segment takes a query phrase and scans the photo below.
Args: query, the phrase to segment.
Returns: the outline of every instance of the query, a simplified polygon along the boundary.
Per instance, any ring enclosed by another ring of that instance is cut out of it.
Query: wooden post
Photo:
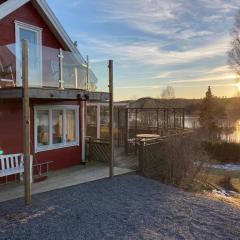
[[[85,119],[85,101],[80,100],[80,126],[81,132],[79,133],[81,137],[81,146],[82,144],[81,159],[82,163],[85,163],[86,161],[86,131],[85,124],[86,126]]]
[[[182,117],[183,119],[182,118],[183,125],[183,131],[185,128],[185,109],[183,107],[182,112],[183,110],[183,116]]]
[[[135,112],[136,111],[135,115],[136,114],[135,131],[135,134],[134,139],[135,137],[134,143],[135,141],[134,148],[134,152],[136,155],[137,151],[137,147],[136,142],[138,131],[138,111],[136,108]],[[142,112],[141,113],[142,115]]]
[[[117,131],[117,135],[118,141],[117,140],[118,146],[119,149],[120,145],[120,109],[121,108],[117,107],[117,119],[118,117],[117,122],[117,129],[118,127]]]
[[[168,108],[166,109],[167,115],[167,131],[169,127],[169,113]]]
[[[29,89],[28,84],[29,86],[29,44],[27,40],[23,40],[22,55],[22,69],[23,91],[23,132],[24,154],[24,180],[25,204],[28,205],[31,203],[31,171],[30,166],[31,168],[30,159],[30,117],[29,96]]]
[[[136,137],[136,136],[138,132],[137,133],[138,126],[137,122],[138,124],[137,120],[139,119],[137,119],[138,115],[137,109],[135,109],[135,114],[136,118],[135,125],[135,139]]]
[[[129,126],[128,117],[128,113],[129,111],[127,107],[125,110],[125,135],[124,133],[125,137],[124,135],[125,141],[125,145],[124,143],[125,147],[125,154],[128,155],[128,147],[129,131]]]
[[[64,89],[64,85],[63,74],[63,59],[64,55],[63,57],[63,52],[61,48],[59,50],[59,56],[58,54],[59,62],[59,87],[60,89]]]
[[[174,129],[176,129],[176,118],[175,120],[176,116],[176,109],[174,108],[173,112],[174,110]]]
[[[101,104],[99,103],[97,103],[96,108],[96,116],[97,114],[96,119],[96,127],[97,125],[96,131],[97,131],[96,135],[98,139],[101,138]]]
[[[110,145],[110,152],[109,169],[109,177],[112,178],[114,174],[113,164],[114,160],[114,143],[113,126],[113,122],[114,118],[113,111],[113,60],[109,60],[109,97],[109,127]]]
[[[166,109],[164,109],[164,131],[166,127]]]

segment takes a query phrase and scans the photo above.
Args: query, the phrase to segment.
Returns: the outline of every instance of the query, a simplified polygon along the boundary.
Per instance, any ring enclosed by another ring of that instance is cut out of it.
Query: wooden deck
[[[32,188],[32,193],[35,194],[63,188],[88,182],[103,179],[109,177],[109,168],[107,164],[92,162],[85,165],[80,165],[65,169],[53,172],[49,172],[48,179],[41,182],[33,183]],[[16,181],[18,182],[7,183],[9,184],[0,186],[0,202],[2,202],[22,197],[24,196],[24,188],[22,182]],[[135,173],[135,171],[130,169],[122,168],[118,167],[114,167],[114,175],[121,175],[126,174]]]

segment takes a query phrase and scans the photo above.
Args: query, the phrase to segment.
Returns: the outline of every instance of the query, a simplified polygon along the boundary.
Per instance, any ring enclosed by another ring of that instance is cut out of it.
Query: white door
[[[18,22],[16,22],[16,70],[17,86],[22,86],[22,82],[21,78],[22,74],[22,42],[24,39],[29,41],[29,86],[36,87],[41,87],[42,85],[42,38],[41,36],[42,30],[36,27],[26,24]]]

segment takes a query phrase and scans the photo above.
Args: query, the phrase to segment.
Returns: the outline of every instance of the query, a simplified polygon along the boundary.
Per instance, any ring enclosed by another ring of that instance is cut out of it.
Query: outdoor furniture
[[[52,162],[53,164],[53,161],[48,161],[46,162],[38,163],[33,165],[33,168],[37,168],[38,172],[38,176],[42,176],[43,175],[42,168],[44,167],[46,170],[45,174],[47,175],[49,171],[49,166]]]
[[[7,65],[3,65],[0,60],[0,87],[1,89],[1,85],[13,87],[15,86],[14,77],[13,69],[11,64]]]
[[[20,176],[20,180],[24,179],[23,178],[24,168],[23,154],[21,153],[17,154],[5,155],[0,155],[0,178],[5,176],[6,180],[6,184],[7,184],[7,177],[11,175],[15,175],[15,177],[18,173]],[[32,183],[32,155],[30,158],[30,177]]]
[[[144,141],[152,139],[160,138],[160,135],[156,134],[139,134],[135,137],[137,137],[137,139],[141,140],[139,141]]]

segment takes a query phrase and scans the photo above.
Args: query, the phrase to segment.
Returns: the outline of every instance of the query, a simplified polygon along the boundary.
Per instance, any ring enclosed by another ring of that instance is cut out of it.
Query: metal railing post
[[[59,52],[59,56],[58,54],[59,62],[59,87],[60,89],[64,89],[64,85],[63,72],[63,58],[64,58],[62,49],[60,47]]]
[[[86,83],[86,87],[85,87],[88,92],[89,88],[89,59],[88,54],[86,58],[87,58],[86,62],[87,60],[87,74]]]

